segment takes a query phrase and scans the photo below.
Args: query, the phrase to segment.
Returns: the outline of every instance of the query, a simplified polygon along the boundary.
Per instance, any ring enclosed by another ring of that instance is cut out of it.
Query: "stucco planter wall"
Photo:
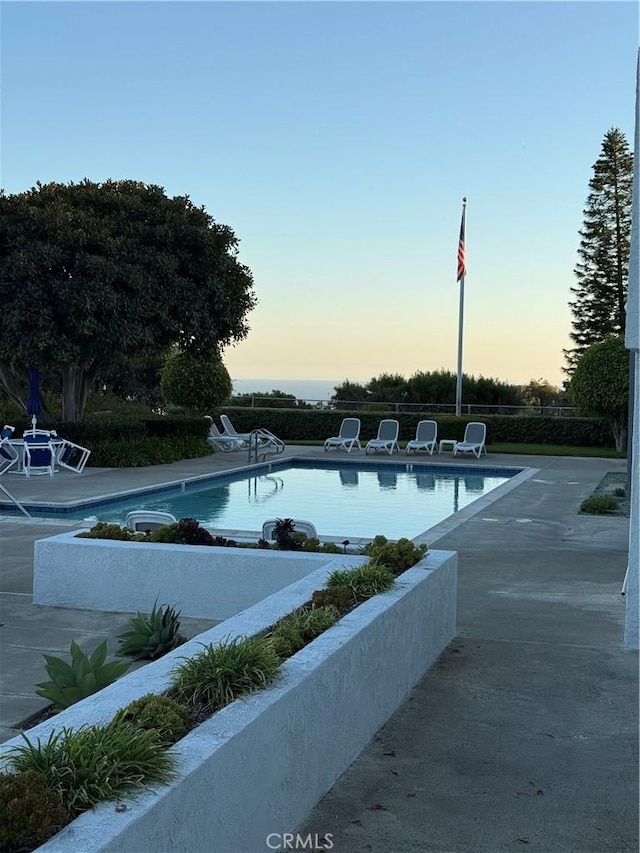
[[[323,566],[334,565],[337,555],[204,546],[193,546],[77,538],[78,530],[35,541],[34,554],[33,603],[38,604],[110,611],[148,611],[156,600],[176,607],[186,617],[227,619]],[[353,558],[343,556],[341,565]]]
[[[457,554],[443,551],[430,553],[420,564],[402,575],[393,591],[370,599],[285,663],[273,686],[227,706],[192,732],[174,748],[179,757],[179,778],[172,784],[141,795],[122,813],[111,802],[83,815],[39,849],[44,853],[71,853],[80,850],[119,852],[190,853],[262,853],[269,849],[266,840],[270,833],[296,832],[313,807],[400,704],[455,634]],[[321,569],[183,646],[166,657],[128,675],[115,684],[32,730],[29,738],[45,740],[53,729],[110,719],[114,712],[142,694],[166,689],[174,662],[203,644],[232,635],[257,633],[309,598],[312,591],[322,585],[327,571]],[[0,756],[18,743],[16,739],[0,746]]]

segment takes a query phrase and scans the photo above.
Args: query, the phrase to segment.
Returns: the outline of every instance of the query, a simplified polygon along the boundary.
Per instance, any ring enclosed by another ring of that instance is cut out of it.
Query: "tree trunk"
[[[93,375],[82,365],[74,364],[68,366],[62,370],[62,420],[76,423],[82,420],[87,400],[90,383]]]
[[[615,441],[615,449],[620,452],[623,452],[627,450],[627,425],[624,421],[612,422],[612,428]]]

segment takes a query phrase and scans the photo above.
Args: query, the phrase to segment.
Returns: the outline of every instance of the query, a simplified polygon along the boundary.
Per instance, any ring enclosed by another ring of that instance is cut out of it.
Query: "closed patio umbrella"
[[[41,412],[40,399],[40,378],[38,369],[32,366],[29,370],[29,395],[27,405],[27,413],[32,416],[32,428],[35,429],[37,420],[37,415]]]

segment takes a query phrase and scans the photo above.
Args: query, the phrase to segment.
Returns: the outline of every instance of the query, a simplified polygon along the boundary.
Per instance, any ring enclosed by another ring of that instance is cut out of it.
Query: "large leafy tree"
[[[611,424],[617,450],[622,451],[626,449],[629,397],[629,353],[621,336],[612,336],[601,342],[590,346],[578,360],[569,387],[569,394],[572,401],[582,414],[589,417],[597,417],[605,419]]]
[[[584,224],[580,231],[579,260],[575,268],[577,286],[570,288],[574,298],[569,303],[573,316],[570,337],[574,344],[574,348],[564,351],[567,361],[567,373],[571,374],[580,356],[591,345],[602,341],[609,335],[624,335],[626,322],[625,307],[629,259],[633,169],[633,156],[624,135],[619,129],[611,128],[605,135],[600,156],[593,166],[593,175],[589,184],[590,189],[584,212]]]
[[[173,345],[193,355],[210,358],[227,345],[247,336],[246,314],[255,306],[251,271],[237,260],[237,240],[230,227],[215,222],[203,207],[196,207],[185,195],[169,198],[161,187],[133,181],[109,181],[99,184],[86,180],[76,184],[40,184],[25,193],[0,196],[0,304],[3,308],[0,341],[0,386],[13,399],[24,403],[27,369],[32,364],[60,377],[63,420],[80,421],[88,392],[96,376],[107,374],[124,359],[162,351]]]

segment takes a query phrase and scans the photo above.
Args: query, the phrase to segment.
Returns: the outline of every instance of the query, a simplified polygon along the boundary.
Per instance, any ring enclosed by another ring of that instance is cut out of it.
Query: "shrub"
[[[146,537],[146,541],[163,543],[176,544],[177,542],[177,530],[178,526],[177,522],[172,524],[162,525],[154,530],[149,532]]]
[[[144,467],[160,464],[167,464],[185,459],[205,457],[211,454],[211,448],[204,438],[186,437],[170,437],[164,438],[147,436],[145,437],[115,440],[85,441],[83,445],[90,448],[92,452],[87,464],[94,467]]]
[[[57,792],[60,799],[73,816],[106,800],[115,799],[137,787],[147,784],[165,784],[174,777],[174,758],[166,749],[164,742],[156,730],[138,728],[122,720],[112,720],[109,724],[82,727],[76,731],[66,728],[57,733],[52,732],[47,742],[34,744],[23,735],[26,743],[11,750],[9,756],[10,765],[19,772],[35,770],[44,774],[50,788]]]
[[[89,531],[76,534],[76,538],[102,539],[126,541],[131,541],[138,538],[132,531],[117,524],[111,524],[104,522],[98,522]]]
[[[341,617],[338,609],[332,606],[323,606],[310,609],[302,608],[291,613],[281,619],[276,623],[268,636],[276,653],[280,659],[288,658],[304,647],[334,624]]]
[[[166,696],[152,694],[148,694],[132,702],[115,714],[114,721],[123,721],[131,724],[141,729],[155,729],[159,734],[163,742],[167,745],[172,745],[181,739],[187,732],[189,720],[189,712],[186,707]]]
[[[33,848],[58,831],[61,826],[68,822],[68,814],[57,792],[50,787],[44,774],[35,770],[0,774],[0,849],[6,845],[15,848]]]
[[[136,616],[130,618],[131,629],[120,635],[120,647],[117,654],[129,656],[136,660],[152,660],[162,656],[185,642],[186,638],[179,633],[180,623],[179,613],[167,604],[164,609],[156,607],[157,602],[153,607],[150,615],[146,616],[138,612]]]
[[[388,568],[369,562],[363,566],[347,570],[336,570],[332,572],[327,581],[327,588],[348,587],[353,595],[354,601],[358,603],[375,595],[389,590],[394,585],[394,576]]]
[[[230,397],[232,390],[232,382],[228,372],[221,360],[197,358],[185,352],[175,351],[167,359],[161,371],[160,388],[164,399],[171,404],[202,413],[215,409],[222,404]]]
[[[150,532],[145,541],[189,545],[198,545],[211,546],[218,544],[207,530],[201,527],[199,521],[193,518],[182,518],[176,524],[163,525],[155,530]]]
[[[588,514],[605,514],[614,511],[618,508],[618,502],[613,496],[607,495],[591,496],[584,500],[580,506],[580,512]]]
[[[176,541],[178,544],[191,545],[203,545],[214,546],[214,540],[212,536],[206,529],[202,528],[197,520],[193,518],[184,518],[179,520],[176,532]]]
[[[625,498],[626,496],[626,489],[622,487],[618,487],[616,488],[615,488],[613,493],[615,497],[621,498]]]
[[[312,607],[320,607],[331,606],[336,608],[342,615],[353,608],[354,604],[353,594],[351,588],[337,586],[332,588],[317,590],[312,593]]]
[[[204,703],[215,710],[235,700],[238,696],[264,687],[275,677],[280,661],[267,639],[256,637],[238,637],[215,646],[210,644],[192,658],[186,659],[176,670],[171,693],[180,701],[190,705]]]
[[[588,347],[578,359],[569,386],[569,394],[572,401],[584,415],[606,419],[610,423],[615,439],[616,450],[626,450],[626,433],[628,422],[629,396],[629,355],[623,336],[609,336],[604,340]]]
[[[36,693],[50,700],[60,708],[65,708],[95,693],[110,684],[127,671],[131,664],[124,662],[114,662],[106,663],[107,645],[106,639],[95,650],[89,659],[78,644],[72,641],[70,649],[71,664],[55,656],[43,655],[47,663],[46,670],[51,680],[37,685]]]
[[[426,544],[416,545],[408,538],[402,538],[394,542],[387,541],[385,536],[376,536],[373,541],[364,546],[362,553],[371,557],[371,564],[386,566],[395,576],[415,565],[422,560],[427,550]]]

